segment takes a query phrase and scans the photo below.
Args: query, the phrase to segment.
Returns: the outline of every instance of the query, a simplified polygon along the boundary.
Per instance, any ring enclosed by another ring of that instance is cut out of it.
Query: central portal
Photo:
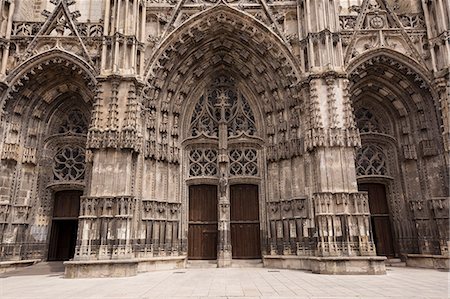
[[[186,162],[188,162],[186,174],[189,179],[188,255],[190,259],[217,259],[217,267],[229,267],[233,258],[240,259],[261,258],[259,200],[258,188],[261,183],[261,157],[264,141],[259,136],[257,128],[257,119],[248,100],[252,94],[244,94],[245,86],[225,74],[220,74],[204,86],[189,115],[190,123],[189,132],[184,141]]]

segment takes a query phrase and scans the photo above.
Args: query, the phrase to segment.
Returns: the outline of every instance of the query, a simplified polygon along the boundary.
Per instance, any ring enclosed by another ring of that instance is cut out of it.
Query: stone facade
[[[266,266],[308,269],[318,273],[384,273],[384,261],[374,237],[379,215],[391,229],[392,257],[414,259],[415,267],[425,258],[428,265],[448,263],[449,231],[450,98],[449,71],[449,5],[447,1],[391,0],[241,0],[103,0],[32,0],[0,0],[0,261],[46,260],[49,256],[52,232],[65,217],[55,218],[57,192],[81,190],[74,257],[66,267],[67,277],[128,275],[162,267],[183,267],[188,258],[190,186],[202,184],[217,185],[217,265],[224,268],[232,263],[232,234],[230,215],[230,186],[238,184],[258,185],[261,256]],[[360,186],[383,186],[388,207],[384,214],[370,214],[368,193]]]

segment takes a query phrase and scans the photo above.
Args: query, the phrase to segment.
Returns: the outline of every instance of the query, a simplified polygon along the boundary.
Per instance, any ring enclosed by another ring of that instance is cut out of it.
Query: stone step
[[[261,259],[233,259],[232,262],[232,267],[235,268],[263,268],[263,264]]]
[[[232,268],[262,268],[263,264],[261,259],[233,259],[231,265]],[[217,261],[215,260],[189,260],[186,267],[189,268],[217,268]]]
[[[188,260],[187,265],[186,263],[186,268],[217,268],[217,261],[215,260]]]
[[[406,265],[406,263],[402,261],[398,258],[391,258],[386,260],[385,265],[391,267],[405,267]]]

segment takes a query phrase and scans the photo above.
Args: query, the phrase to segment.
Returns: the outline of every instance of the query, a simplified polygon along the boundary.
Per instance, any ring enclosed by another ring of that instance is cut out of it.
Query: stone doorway
[[[213,260],[217,258],[218,221],[217,214],[217,206],[218,202],[217,197],[217,186],[213,185],[191,185],[189,188],[189,221],[188,244],[188,259],[198,259]]]
[[[393,258],[395,254],[389,210],[386,193],[386,189],[384,184],[376,183],[362,183],[358,185],[359,190],[368,192],[369,204],[371,216],[371,222],[374,240],[376,247],[377,255],[386,256],[389,258]]]
[[[70,260],[74,256],[77,237],[78,221],[81,191],[70,190],[72,191],[64,191],[56,192],[55,195],[52,223],[50,237],[48,259],[50,261],[61,261]]]
[[[260,229],[259,214],[258,185],[240,184],[230,186],[230,215],[231,233],[232,257],[236,259],[254,259],[261,258]]]

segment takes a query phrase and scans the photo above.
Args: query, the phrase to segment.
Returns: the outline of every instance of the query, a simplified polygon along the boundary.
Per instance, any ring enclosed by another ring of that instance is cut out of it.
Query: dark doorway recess
[[[395,257],[395,252],[393,242],[390,219],[385,187],[383,184],[371,183],[358,184],[358,186],[360,191],[368,191],[369,203],[371,218],[371,223],[373,232],[375,247],[376,245],[377,255],[391,257]]]
[[[217,254],[218,224],[217,209],[218,201],[217,186],[213,185],[193,185],[189,187],[189,217],[188,240],[188,259],[217,259]]]
[[[230,217],[231,223],[232,257],[238,259],[248,259],[261,258],[260,234],[258,185],[239,184],[230,186]]]
[[[62,191],[55,193],[53,217],[50,236],[48,260],[51,261],[64,261],[73,258],[75,251],[77,237],[78,221],[81,191]]]

